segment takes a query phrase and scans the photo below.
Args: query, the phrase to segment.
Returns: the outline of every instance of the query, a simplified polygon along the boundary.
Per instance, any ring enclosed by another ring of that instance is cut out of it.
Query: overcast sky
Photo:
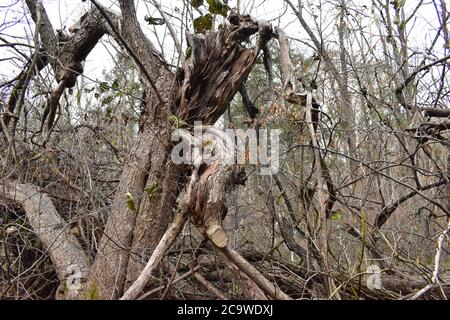
[[[284,2],[280,0],[241,0],[242,11],[250,14],[255,18],[262,20],[269,20],[274,24],[284,28],[288,36],[305,41],[309,41],[308,37],[301,27],[290,9],[286,9]],[[0,20],[2,24],[0,28],[0,36],[11,42],[23,42],[30,38],[34,31],[33,23],[27,23],[30,18],[23,0],[1,0],[0,11]],[[44,4],[55,29],[59,29],[64,27],[69,28],[91,5],[89,1],[73,0],[43,0]],[[410,44],[414,47],[424,47],[434,35],[434,31],[438,24],[434,7],[428,0],[425,5],[417,12],[417,18],[409,24],[410,30]],[[100,78],[102,70],[111,68],[113,51],[106,41],[102,41],[102,44],[97,46],[89,56],[85,66],[85,75],[91,78]],[[16,64],[23,65],[23,62],[2,60],[9,57],[18,55],[9,48],[0,47],[0,75],[9,78],[22,70]],[[144,16],[159,16],[150,4],[151,0],[137,0],[138,17],[142,23],[143,30],[155,43],[158,48],[153,32],[153,26],[148,26],[144,21]],[[173,45],[165,26],[158,26],[156,29],[159,39],[164,39],[163,45],[166,56],[169,60],[174,53]],[[165,9],[172,14],[176,15],[175,8],[182,9],[182,0],[159,0]],[[332,33],[335,26],[327,23],[336,12],[328,9],[326,14],[321,17],[327,33]],[[371,12],[371,0],[357,0],[360,5],[367,5],[364,9],[369,16]],[[118,11],[117,1],[101,0],[102,4]],[[419,0],[406,0],[407,8],[413,8]],[[179,30],[180,23],[174,18],[172,22]],[[230,7],[235,6],[237,0],[229,0]],[[319,1],[315,1],[312,7],[313,9]],[[316,6],[317,12],[321,11]],[[282,15],[283,19],[277,19]]]

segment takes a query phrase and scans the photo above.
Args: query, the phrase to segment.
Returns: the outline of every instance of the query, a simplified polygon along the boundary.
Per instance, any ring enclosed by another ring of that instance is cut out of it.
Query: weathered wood
[[[189,123],[202,120],[204,124],[213,124],[225,111],[233,97],[247,78],[256,60],[260,48],[245,48],[239,43],[260,30],[258,22],[254,21],[248,17],[242,17],[233,24],[226,24],[221,30],[209,32],[205,35],[197,34],[187,34],[188,45],[191,49],[191,55],[187,57],[184,66],[184,77],[180,87],[178,106],[178,114]]]
[[[67,223],[58,213],[49,196],[42,192],[35,186],[31,184],[22,184],[15,182],[0,185],[1,190],[0,196],[18,202],[23,208],[26,214],[27,219],[46,251],[54,266],[60,282],[60,286],[57,297],[62,298],[73,298],[78,296],[78,290],[72,290],[65,285],[68,278],[74,270],[79,270],[80,291],[87,280],[89,269],[89,260],[75,235],[71,233]]]

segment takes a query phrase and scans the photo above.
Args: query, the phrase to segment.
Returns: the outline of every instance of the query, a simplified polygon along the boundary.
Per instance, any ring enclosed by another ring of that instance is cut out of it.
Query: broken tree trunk
[[[181,80],[176,84],[179,89],[172,107],[168,103],[164,108],[174,109],[177,117],[185,121],[188,125],[192,125],[195,121],[201,121],[205,125],[214,124],[225,111],[234,96],[248,76],[256,60],[260,48],[245,48],[240,43],[259,31],[259,39],[267,39],[267,34],[272,30],[266,24],[260,25],[249,17],[237,17],[232,24],[226,24],[221,30],[209,32],[205,35],[188,35],[189,46],[191,47],[191,55],[186,58],[181,76]],[[170,147],[164,151],[152,157],[150,169],[155,168],[155,172],[150,174],[147,180],[147,186],[157,183],[163,183],[164,190],[172,190],[172,193],[164,193],[157,205],[155,205],[155,195],[150,199],[144,197],[139,209],[131,250],[139,255],[137,259],[131,258],[128,267],[125,289],[139,277],[144,268],[144,263],[149,257],[148,251],[156,247],[168,224],[170,217],[169,213],[173,209],[176,192],[176,178],[182,169],[173,165],[170,160]],[[160,119],[161,126],[156,131],[158,138],[170,139],[170,127],[167,120],[170,111],[166,111],[164,119]],[[161,114],[162,106],[153,106],[149,111],[151,123],[155,122],[155,117]],[[167,88],[167,84],[175,82],[160,77],[155,86],[159,88]],[[220,229],[216,230],[210,229],[212,233],[220,234]],[[139,43],[135,38],[131,43]],[[139,53],[144,48],[136,48]],[[166,102],[165,94],[160,94]],[[139,34],[135,30],[132,35]],[[168,199],[171,194],[172,198]]]

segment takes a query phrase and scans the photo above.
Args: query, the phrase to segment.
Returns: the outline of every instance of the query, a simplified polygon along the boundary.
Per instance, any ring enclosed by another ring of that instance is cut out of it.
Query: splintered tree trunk
[[[117,298],[139,278],[148,259],[159,242],[169,223],[177,195],[179,174],[182,170],[172,163],[170,157],[171,145],[171,129],[167,118],[173,106],[177,115],[191,125],[196,121],[201,121],[205,124],[213,124],[223,114],[233,97],[245,81],[254,65],[258,53],[271,37],[272,30],[269,24],[255,22],[251,18],[235,16],[230,19],[231,24],[218,31],[209,32],[205,35],[188,35],[188,44],[191,48],[191,54],[184,63],[181,83],[175,82],[173,75],[167,70],[138,26],[132,2],[123,1],[121,4],[123,19],[129,22],[123,24],[124,34],[128,35],[128,40],[133,51],[139,55],[146,77],[150,74],[156,80],[147,91],[144,113],[144,126],[135,148],[135,152],[125,169],[99,251],[99,255],[94,264],[91,284],[98,283],[97,287],[101,298]],[[195,218],[200,228],[205,227],[206,234],[212,231],[207,228],[219,225],[221,220],[217,216],[223,214],[222,208],[211,208],[204,206],[193,211],[201,214]],[[125,192],[132,193],[138,212],[131,212],[125,205]],[[257,48],[245,48],[239,44],[258,32]],[[156,193],[148,195],[144,191],[149,187],[156,188]],[[177,90],[176,99],[171,100],[172,93]],[[209,168],[204,170],[203,177],[207,173],[215,168]],[[201,183],[193,188],[207,185]]]
[[[191,125],[196,121],[201,121],[206,125],[215,123],[227,108],[231,100],[248,76],[256,60],[257,53],[268,39],[267,35],[272,30],[266,25],[259,26],[255,21],[247,18],[236,17],[235,24],[226,27],[219,31],[210,32],[205,35],[188,35],[188,44],[192,50],[191,56],[185,60],[183,72],[183,80],[180,85],[175,103],[178,116]],[[150,198],[144,195],[141,202],[135,227],[131,249],[132,254],[129,261],[125,286],[125,290],[137,279],[144,269],[146,263],[168,226],[177,193],[177,181],[181,168],[175,166],[170,159],[170,132],[167,117],[168,111],[163,117],[160,107],[151,106],[149,116],[149,122],[154,130],[153,148],[159,145],[159,149],[151,152],[149,175],[147,179],[147,186],[158,186],[157,193]],[[260,31],[257,49],[248,49],[240,46],[239,42]],[[160,78],[155,85],[163,90],[163,100],[170,96],[170,84],[174,81]],[[165,102],[166,108],[170,103]],[[217,211],[210,214],[218,214]]]

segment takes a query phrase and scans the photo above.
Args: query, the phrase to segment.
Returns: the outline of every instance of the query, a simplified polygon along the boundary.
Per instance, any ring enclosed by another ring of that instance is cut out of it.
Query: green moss
[[[98,289],[96,284],[94,282],[89,288],[86,293],[86,296],[87,300],[99,300],[100,298],[99,290]]]

